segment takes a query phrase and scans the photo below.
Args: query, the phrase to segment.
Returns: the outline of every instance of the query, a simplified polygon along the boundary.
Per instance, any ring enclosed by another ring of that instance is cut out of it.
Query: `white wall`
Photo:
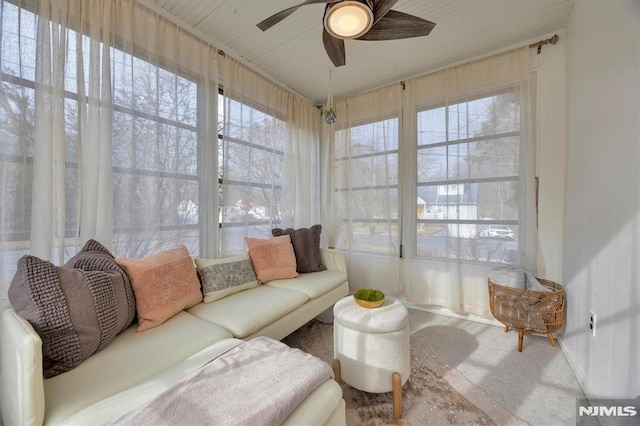
[[[636,0],[576,0],[566,30],[567,135],[563,275],[567,296],[567,317],[563,340],[565,351],[588,395],[600,397],[637,397],[640,393],[640,267],[640,181],[639,176],[640,152],[640,3]],[[596,336],[592,337],[589,330],[589,309],[597,314]]]

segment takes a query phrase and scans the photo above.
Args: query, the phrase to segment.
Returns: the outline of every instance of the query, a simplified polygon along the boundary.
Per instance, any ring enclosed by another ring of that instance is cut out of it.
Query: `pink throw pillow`
[[[139,325],[136,331],[143,331],[160,325],[168,319],[183,310],[198,304],[203,298],[195,266],[185,245],[180,246],[139,259],[116,258],[116,262],[124,269],[128,276],[135,295],[137,312]]]
[[[263,283],[278,279],[285,279],[298,277],[295,254],[291,243],[291,239],[289,235],[286,235],[269,239],[245,238],[253,268],[259,281]]]

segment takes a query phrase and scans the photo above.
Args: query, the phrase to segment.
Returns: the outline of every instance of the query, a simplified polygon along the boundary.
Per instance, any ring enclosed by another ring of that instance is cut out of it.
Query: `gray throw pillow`
[[[202,286],[203,298],[204,303],[209,303],[235,293],[258,286],[259,284],[250,259],[248,255],[244,255],[224,258],[220,259],[212,259],[196,258],[195,261]]]
[[[58,266],[34,256],[24,256],[18,261],[17,270],[8,292],[9,299],[15,311],[31,323],[43,341],[43,372],[46,379],[70,370],[111,342],[115,336],[131,324],[135,316],[135,298],[127,275],[115,262],[111,252],[94,240],[89,240],[82,249],[63,266]]]
[[[299,228],[294,230],[293,228],[282,229],[278,228],[272,229],[272,235],[276,237],[289,234],[293,245],[297,266],[297,272],[301,273],[314,272],[325,270],[327,269],[321,262],[320,241],[322,226],[320,224],[307,228]]]

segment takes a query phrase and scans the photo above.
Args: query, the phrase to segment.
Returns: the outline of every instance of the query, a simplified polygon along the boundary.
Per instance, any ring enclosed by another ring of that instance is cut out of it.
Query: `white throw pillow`
[[[528,272],[525,273],[526,279],[526,289],[529,290],[542,292],[546,292],[551,291],[549,288],[541,284],[532,273]]]
[[[525,277],[525,273],[523,269],[512,267],[501,267],[499,268],[495,268],[490,272],[489,280],[494,283],[502,286],[520,289],[525,290],[526,288]]]

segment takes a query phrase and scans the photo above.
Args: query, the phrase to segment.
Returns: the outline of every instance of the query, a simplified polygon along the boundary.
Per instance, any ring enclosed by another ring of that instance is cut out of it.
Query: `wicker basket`
[[[528,332],[542,334],[546,334],[551,344],[556,345],[551,333],[555,332],[563,325],[565,313],[565,300],[563,288],[560,284],[547,280],[538,278],[539,282],[551,291],[541,291],[525,290],[502,286],[494,283],[490,279],[488,282],[490,309],[495,318],[505,325],[505,333],[511,328],[518,330],[519,337],[518,344],[518,351],[521,352],[524,333]]]

